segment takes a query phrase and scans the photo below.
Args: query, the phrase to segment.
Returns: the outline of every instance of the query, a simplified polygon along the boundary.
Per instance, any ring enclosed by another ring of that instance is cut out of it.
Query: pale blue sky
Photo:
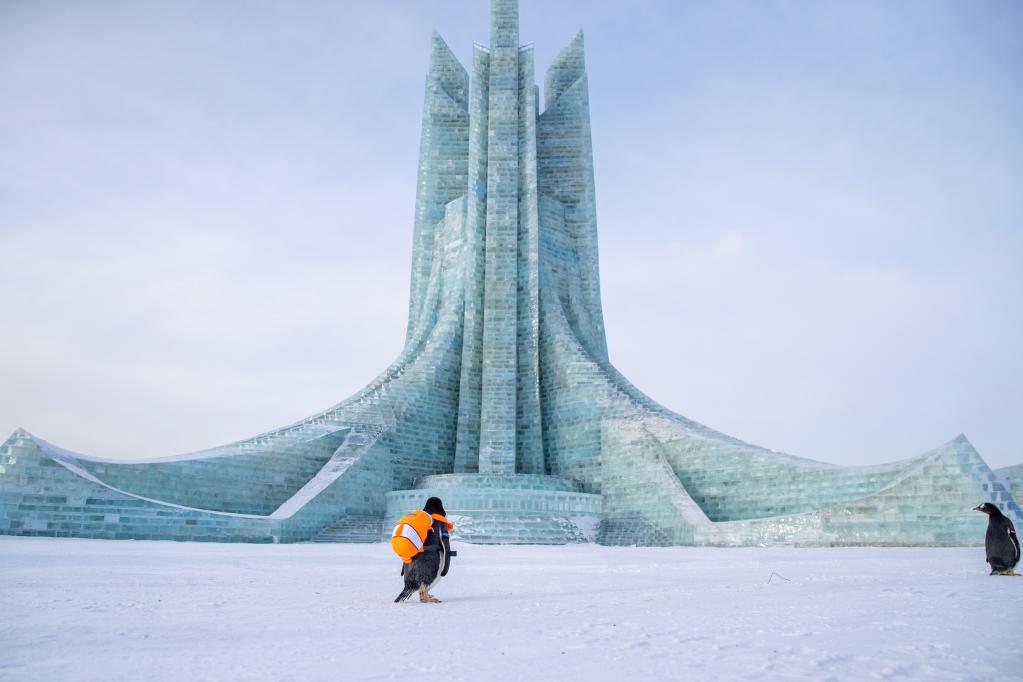
[[[994,467],[1023,461],[1023,4],[1016,2],[735,2],[523,0],[521,38],[536,45],[539,74],[580,25],[586,34],[595,154],[603,297],[611,359],[636,385],[676,412],[753,443],[825,461],[863,465],[917,455],[964,432]],[[293,421],[355,393],[397,355],[403,342],[417,155],[430,32],[436,28],[465,63],[473,41],[488,42],[487,2],[444,0],[352,2],[45,2],[6,0],[0,14],[0,432],[19,426],[68,449],[114,458],[169,455],[221,444]]]

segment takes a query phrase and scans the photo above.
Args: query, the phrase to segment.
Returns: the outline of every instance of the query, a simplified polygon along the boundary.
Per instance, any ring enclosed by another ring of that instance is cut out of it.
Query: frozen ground
[[[397,563],[387,545],[228,545],[155,542],[64,540],[0,537],[0,680],[488,680],[579,679],[602,680],[710,679],[853,680],[878,679],[1023,680],[1023,578],[988,577],[982,549],[754,549],[459,546],[452,572],[434,591],[444,604],[391,603],[400,588]]]

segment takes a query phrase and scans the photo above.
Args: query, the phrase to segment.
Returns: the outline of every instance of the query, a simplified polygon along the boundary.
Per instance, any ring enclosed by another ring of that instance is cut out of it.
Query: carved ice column
[[[545,75],[545,109],[537,124],[539,190],[544,202],[553,200],[563,205],[565,234],[578,259],[577,273],[567,283],[569,289],[558,293],[568,305],[566,313],[579,340],[592,357],[604,361],[608,359],[600,293],[595,197],[587,79],[585,67],[583,34],[580,30],[559,54]]]
[[[437,225],[444,217],[447,203],[465,194],[466,188],[469,127],[468,99],[469,91],[468,75],[439,34],[432,35],[430,63],[426,87],[418,171],[410,289],[407,341],[413,338],[420,317],[432,266]]]
[[[482,354],[482,394],[479,459],[479,473],[513,474],[516,466],[517,342],[517,282],[519,161],[518,136],[519,124],[518,9],[516,0],[492,0],[488,135],[487,200],[486,221],[483,347]]]
[[[470,124],[468,198],[466,237],[469,243],[466,279],[462,354],[454,473],[470,473],[478,471],[479,460],[482,375],[482,344],[484,317],[485,236],[486,230],[488,168],[489,71],[490,53],[487,48],[476,44],[474,50],[470,99]]]
[[[543,450],[539,390],[539,274],[538,270],[539,248],[539,233],[536,124],[538,113],[537,90],[535,85],[533,47],[527,46],[519,50],[519,119],[518,134],[519,156],[518,183],[518,258],[517,347],[517,415],[516,467],[517,473],[545,474]]]

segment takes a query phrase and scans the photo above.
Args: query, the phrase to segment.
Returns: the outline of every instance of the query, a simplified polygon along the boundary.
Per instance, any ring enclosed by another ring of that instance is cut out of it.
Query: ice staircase
[[[373,543],[382,541],[384,520],[382,516],[355,514],[347,514],[334,523],[327,526],[311,538],[308,542],[325,543]]]

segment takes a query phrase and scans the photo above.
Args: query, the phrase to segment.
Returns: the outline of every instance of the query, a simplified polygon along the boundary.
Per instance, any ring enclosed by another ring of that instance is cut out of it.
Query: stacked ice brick
[[[986,518],[969,510],[980,501],[992,500],[1017,521],[1023,521],[1012,494],[1023,489],[1023,466],[992,472],[963,436],[918,458],[883,466],[844,468],[785,455],[747,444],[674,414],[633,387],[608,360],[600,296],[591,136],[583,35],[574,36],[545,74],[543,108],[535,81],[532,46],[520,46],[516,0],[491,0],[491,45],[474,47],[471,77],[438,35],[433,36],[425,100],[417,187],[407,339],[401,356],[373,382],[353,397],[300,423],[213,450],[175,458],[119,463],[69,453],[19,430],[0,448],[0,534],[229,541],[365,541],[382,538],[391,522],[432,495],[441,496],[465,541],[495,543],[718,544],[975,544],[981,542]]]

